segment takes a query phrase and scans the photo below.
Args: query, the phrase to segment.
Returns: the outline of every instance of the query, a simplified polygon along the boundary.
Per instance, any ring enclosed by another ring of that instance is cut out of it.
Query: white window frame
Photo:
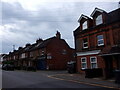
[[[81,69],[83,69],[83,70],[86,69],[87,69],[87,59],[86,57],[82,57],[81,60]],[[83,68],[82,64],[86,64],[86,67],[84,68]],[[82,59],[85,59],[85,62],[82,61]]]
[[[87,26],[88,22],[87,21],[83,21],[85,22],[82,24],[82,30],[84,30],[88,28],[88,24]]]
[[[52,59],[52,57],[51,53],[48,53],[47,55],[47,59]]]
[[[104,44],[104,36],[102,35],[97,35],[97,45],[99,46],[103,46]],[[102,39],[98,39],[98,36],[102,36],[103,38]],[[103,41],[103,43],[100,43],[99,45],[99,41]]]
[[[44,52],[46,51],[42,50],[40,55],[44,55],[46,53]]]
[[[96,64],[96,67],[94,68],[98,68],[97,61],[97,57],[95,56],[91,56],[93,57],[90,57],[91,69],[93,69],[92,64]],[[93,62],[92,63],[92,58],[95,58],[95,61]]]
[[[29,66],[31,66],[31,62],[29,60],[28,65]]]
[[[85,39],[84,38],[83,41],[83,48],[85,48],[83,49],[88,48],[88,40],[86,37]],[[87,40],[87,42],[84,42],[84,39],[85,41],[86,38]],[[85,46],[84,45],[87,44],[86,48]]]
[[[67,50],[65,49],[63,49],[62,52],[63,55],[66,55],[67,54]]]
[[[22,53],[22,54],[21,58],[25,58],[25,53]]]
[[[97,16],[95,20],[97,26],[98,25],[99,25],[103,23],[103,21],[102,14],[98,15],[100,16]]]
[[[16,57],[15,54],[13,58],[14,58],[15,61]]]

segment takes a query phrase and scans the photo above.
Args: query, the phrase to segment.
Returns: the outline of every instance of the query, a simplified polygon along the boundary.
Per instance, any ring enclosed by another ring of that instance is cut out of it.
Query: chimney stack
[[[27,47],[31,45],[30,43],[27,43],[26,46]]]
[[[23,47],[19,47],[18,50],[21,50],[22,48]]]
[[[61,35],[59,31],[57,31],[56,36],[58,39],[61,39]]]
[[[40,43],[44,41],[42,40],[44,39],[40,38],[36,40],[36,43]]]

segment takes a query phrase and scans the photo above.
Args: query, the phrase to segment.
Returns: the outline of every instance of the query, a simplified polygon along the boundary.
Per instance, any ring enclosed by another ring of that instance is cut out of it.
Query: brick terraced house
[[[66,42],[64,39],[61,39],[61,35],[60,32],[57,31],[56,36],[49,38],[45,40],[40,39],[36,40],[36,43],[32,44],[26,44],[25,47],[19,47],[18,50],[15,50],[4,57],[4,62],[11,61],[14,65],[16,69],[20,69],[27,70],[29,68],[35,68],[39,70],[63,70],[67,69],[67,62],[71,61],[75,61],[75,50],[71,48],[70,47]]]
[[[94,72],[92,72],[93,69],[99,69],[99,73],[100,71],[105,79],[109,78],[114,77],[114,70],[120,70],[120,8],[115,10],[108,13],[105,11],[101,9],[97,8],[95,8],[91,15],[91,18],[87,16],[82,14],[79,19],[78,21],[80,24],[78,28],[74,31],[75,45],[76,52],[77,56],[77,71],[81,73],[86,73],[84,72],[88,70],[87,69],[91,70],[91,71],[94,75]]]

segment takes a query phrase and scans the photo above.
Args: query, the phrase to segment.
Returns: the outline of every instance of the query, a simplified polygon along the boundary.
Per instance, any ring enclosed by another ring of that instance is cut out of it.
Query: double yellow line
[[[107,88],[115,89],[120,90],[120,88],[119,87],[115,87],[111,86],[113,87],[102,85],[98,84],[94,84],[85,82],[72,80],[63,79],[55,77],[54,76],[56,75],[51,75],[50,77],[50,75],[47,77],[51,78],[61,80],[73,82],[83,84],[94,86],[97,86]],[[57,75],[58,75],[58,74],[57,73]]]

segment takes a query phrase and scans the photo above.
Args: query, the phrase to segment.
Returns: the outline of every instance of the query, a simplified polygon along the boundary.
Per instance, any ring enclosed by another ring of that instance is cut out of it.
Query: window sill
[[[88,50],[90,48],[82,48],[82,50]]]
[[[82,71],[84,71],[88,68],[81,68]]]
[[[98,45],[95,47],[104,47],[106,45]]]

